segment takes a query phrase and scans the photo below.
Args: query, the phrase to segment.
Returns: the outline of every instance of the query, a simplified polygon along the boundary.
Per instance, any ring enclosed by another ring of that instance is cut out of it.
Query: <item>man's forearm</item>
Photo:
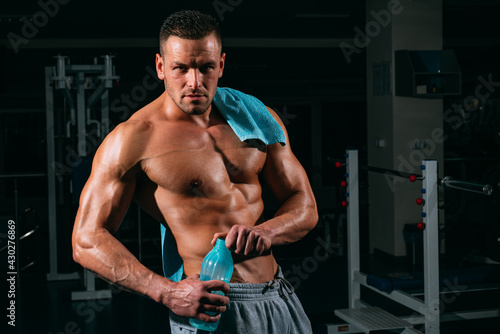
[[[297,191],[284,202],[276,213],[273,218],[256,227],[257,229],[261,229],[269,233],[272,240],[272,245],[282,245],[292,243],[297,241],[304,237],[308,232],[316,226],[318,219],[317,207],[314,199],[307,192]]]
[[[189,277],[178,282],[174,282],[151,271],[144,266],[116,239],[108,231],[101,231],[89,237],[78,235],[73,237],[74,259],[83,266],[95,272],[106,280],[126,290],[135,292],[149,297],[159,303],[163,304],[179,316],[194,318],[209,322],[218,321],[220,313],[225,311],[229,301],[228,297],[211,293],[211,291],[221,291],[226,295],[229,291],[229,286],[225,282],[216,280],[210,281],[200,281],[199,276]],[[205,311],[209,311],[216,315],[205,314]],[[86,242],[92,240],[92,244]]]
[[[102,230],[90,236],[83,234],[74,236],[73,241],[73,254],[74,260],[93,272],[110,283],[126,290],[131,291],[147,296],[152,299],[159,302],[162,294],[161,290],[169,280],[153,272],[140,263],[134,255],[130,251],[105,229]]]

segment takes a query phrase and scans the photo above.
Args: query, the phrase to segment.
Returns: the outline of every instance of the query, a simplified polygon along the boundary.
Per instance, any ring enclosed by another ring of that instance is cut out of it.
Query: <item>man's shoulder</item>
[[[148,122],[138,120],[134,120],[130,119],[117,125],[106,137],[102,145],[110,145],[116,147],[125,145],[128,146],[146,140],[152,130],[153,126]]]
[[[141,136],[148,135],[154,128],[154,124],[151,120],[140,118],[133,118],[133,117],[117,125],[114,130],[109,134],[111,135],[118,136],[132,139],[136,139]]]
[[[100,146],[97,153],[98,156],[102,162],[117,163],[121,165],[134,165],[142,159],[143,150],[151,136],[153,125],[149,122],[142,120],[132,118],[117,125],[106,137]]]

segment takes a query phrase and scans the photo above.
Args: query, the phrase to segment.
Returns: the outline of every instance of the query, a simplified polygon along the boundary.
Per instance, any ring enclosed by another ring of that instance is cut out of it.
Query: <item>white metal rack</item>
[[[412,327],[418,324],[425,324],[425,334],[440,334],[440,321],[444,321],[487,318],[500,316],[500,309],[466,311],[440,314],[439,261],[438,198],[438,185],[451,186],[446,183],[448,179],[438,180],[437,165],[437,160],[424,160],[421,167],[422,171],[422,198],[424,202],[422,209],[423,222],[425,227],[423,231],[424,249],[424,283],[423,300],[409,293],[399,290],[384,292],[366,283],[368,275],[360,271],[359,220],[359,166],[357,150],[347,150],[346,159],[347,195],[349,199],[349,204],[347,208],[347,232],[348,244],[347,248],[349,299],[349,309],[336,310],[335,314],[350,325],[327,324],[327,333],[369,333],[374,330],[399,330],[403,334],[422,333]],[[413,315],[406,317],[397,317],[380,308],[371,306],[361,299],[361,286],[368,288],[414,311]],[[487,195],[491,194],[491,187],[458,181],[454,181],[453,187],[461,190],[481,192]]]

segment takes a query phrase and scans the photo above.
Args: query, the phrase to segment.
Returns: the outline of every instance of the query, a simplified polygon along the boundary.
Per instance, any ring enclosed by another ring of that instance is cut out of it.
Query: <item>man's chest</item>
[[[213,195],[233,184],[255,183],[266,159],[266,146],[257,143],[241,142],[227,124],[221,124],[205,129],[194,127],[167,128],[164,133],[158,133],[148,145],[146,157],[141,164],[143,170],[153,182],[162,188],[178,193],[190,196]]]

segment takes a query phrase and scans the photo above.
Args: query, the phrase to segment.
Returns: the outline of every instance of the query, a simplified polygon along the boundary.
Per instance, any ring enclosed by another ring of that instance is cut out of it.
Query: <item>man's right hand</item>
[[[163,293],[162,303],[168,307],[171,311],[180,316],[199,319],[205,322],[216,322],[219,318],[221,313],[226,311],[226,307],[229,303],[229,297],[211,293],[211,291],[222,291],[226,296],[229,291],[229,285],[221,280],[199,281],[199,275],[194,275],[180,281],[173,283],[171,288]],[[204,312],[213,312],[217,315],[211,316]]]

